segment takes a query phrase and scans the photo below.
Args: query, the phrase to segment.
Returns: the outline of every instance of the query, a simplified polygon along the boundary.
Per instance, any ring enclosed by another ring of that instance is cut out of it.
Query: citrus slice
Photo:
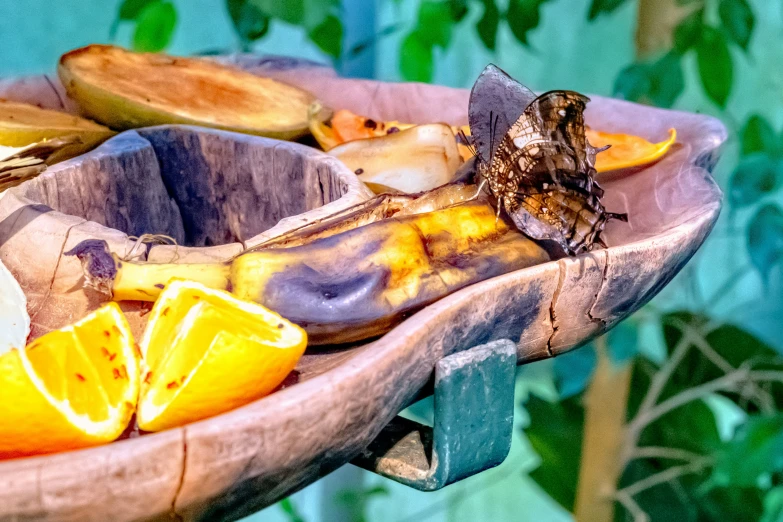
[[[0,459],[62,451],[96,445],[114,440],[123,432],[135,411],[139,387],[139,357],[127,321],[116,303],[109,303],[73,325],[48,333],[21,350],[14,349],[0,357]]]
[[[603,172],[646,165],[654,162],[663,157],[676,141],[677,135],[675,129],[670,129],[668,139],[658,143],[652,143],[640,137],[626,134],[615,134],[598,131],[588,128],[586,132],[586,137],[592,146],[598,148],[608,145],[612,146],[607,150],[599,153],[596,158],[596,171]]]
[[[149,53],[135,53],[114,46],[92,45],[68,52],[60,58],[58,73],[68,94],[86,115],[115,129],[126,129],[170,123],[191,124],[291,140],[308,132],[308,107],[314,100],[312,95],[298,88],[205,59],[176,57]]]
[[[137,418],[141,430],[156,431],[183,425],[228,411],[265,396],[275,389],[293,369],[307,346],[307,336],[304,330],[260,305],[238,299],[227,292],[210,289],[193,281],[173,281],[167,285],[153,307],[141,346],[144,357],[143,380]]]
[[[21,148],[36,143],[57,138],[67,138],[61,148],[47,158],[49,164],[64,160],[90,150],[114,134],[110,129],[91,121],[63,112],[42,109],[33,105],[0,100],[0,148]]]

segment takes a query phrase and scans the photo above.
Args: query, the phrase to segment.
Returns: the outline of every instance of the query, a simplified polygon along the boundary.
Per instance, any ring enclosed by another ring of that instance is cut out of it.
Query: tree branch
[[[641,492],[663,483],[671,481],[681,476],[699,472],[712,464],[712,459],[708,457],[702,457],[692,462],[679,466],[670,467],[663,471],[649,476],[626,487],[618,491],[615,496],[618,500],[621,495],[633,496]]]
[[[716,379],[695,387],[687,389],[673,396],[633,419],[629,426],[629,435],[634,437],[634,441],[638,436],[642,429],[667,413],[683,405],[698,399],[701,399],[712,393],[719,391],[732,389],[740,382],[749,378],[750,373],[746,368],[741,368]]]
[[[615,504],[613,496],[623,468],[621,454],[624,446],[626,413],[631,376],[631,365],[627,363],[617,365],[610,359],[605,335],[596,340],[597,365],[591,381],[584,395],[585,416],[582,446],[582,459],[579,472],[575,505],[575,520],[579,522],[591,522],[595,520],[613,520]]]
[[[707,341],[705,337],[700,330],[676,318],[672,318],[667,322],[681,331],[685,335],[689,335],[693,344],[702,354],[706,358],[725,373],[733,372],[736,369],[711,346]],[[765,413],[773,413],[775,409],[774,399],[771,394],[755,384],[749,381],[748,386],[749,394],[754,398],[760,409]]]
[[[631,454],[629,460],[645,458],[658,458],[678,460],[693,461],[703,457],[702,455],[689,451],[677,448],[661,447],[649,446],[651,447],[643,447],[635,449]]]
[[[650,519],[647,513],[643,511],[636,501],[631,496],[626,493],[618,492],[615,496],[616,500],[627,509],[627,510],[633,517],[634,522],[650,522]]]

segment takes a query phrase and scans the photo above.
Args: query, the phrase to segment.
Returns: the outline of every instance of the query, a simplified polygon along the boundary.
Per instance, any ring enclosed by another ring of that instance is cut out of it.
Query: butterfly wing
[[[492,155],[492,150],[499,142],[493,142],[493,136],[501,137],[506,134],[525,109],[537,97],[532,91],[512,78],[502,70],[493,64],[488,64],[474,84],[470,95],[468,116],[471,133],[479,159],[489,162]]]
[[[600,201],[603,191],[594,180],[595,171],[594,166],[596,151],[585,138],[583,113],[589,98],[570,91],[550,91],[535,99],[526,109],[503,138],[492,156],[492,160],[480,171],[487,183],[489,190],[523,233],[535,239],[555,241],[568,253],[574,255],[602,244],[601,233],[608,219],[624,217],[606,212]]]

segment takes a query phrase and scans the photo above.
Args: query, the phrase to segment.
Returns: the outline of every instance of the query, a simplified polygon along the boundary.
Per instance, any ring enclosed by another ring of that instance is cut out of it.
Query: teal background
[[[610,96],[617,73],[634,60],[633,37],[636,4],[632,1],[612,14],[587,22],[588,0],[555,0],[543,6],[541,24],[532,34],[532,49],[523,48],[502,25],[495,54],[484,49],[472,28],[480,13],[473,10],[457,31],[447,52],[436,49],[435,83],[468,88],[487,62],[494,62],[534,89],[566,88],[599,95]],[[540,491],[524,472],[535,467],[538,459],[526,444],[520,429],[516,429],[511,454],[502,466],[435,493],[420,493],[348,466],[293,496],[292,501],[306,522],[354,519],[355,503],[348,505],[335,500],[342,489],[365,490],[382,484],[389,493],[372,496],[365,506],[365,519],[373,522],[566,521],[571,517]],[[0,76],[5,77],[53,71],[60,55],[69,49],[95,42],[109,42],[109,29],[116,15],[119,0],[0,0]],[[715,176],[723,188],[737,161],[736,131],[750,113],[761,113],[779,130],[783,124],[783,1],[757,0],[752,2],[757,21],[748,59],[736,52],[734,86],[726,111],[721,111],[708,101],[700,86],[694,62],[686,62],[686,90],[674,108],[719,116],[732,133]],[[653,303],[660,308],[693,307],[713,294],[723,282],[748,262],[743,231],[752,210],[724,212],[710,239],[689,266]],[[711,309],[713,314],[743,326],[777,348],[783,348],[779,334],[783,304],[780,271],[776,270],[766,286],[756,272],[750,272]],[[179,16],[175,37],[168,51],[177,55],[217,50],[237,50],[238,43],[222,0],[175,0]],[[416,0],[377,0],[374,4],[375,19],[364,19],[362,30],[371,33],[394,23],[402,23],[402,29],[376,43],[366,71],[383,80],[399,80],[398,57],[401,37],[415,18]],[[300,29],[274,21],[270,34],[254,46],[256,52],[293,55],[328,62],[329,58],[312,45]],[[517,401],[533,386],[545,391],[550,387],[543,362],[521,370],[524,378],[518,379]],[[278,506],[273,506],[247,520],[290,521]],[[652,327],[641,338],[652,351],[661,343]],[[365,0],[345,1],[346,10],[366,10]],[[130,36],[127,28],[120,28],[116,43],[127,44]],[[520,426],[526,421],[521,408],[515,422]],[[721,418],[727,427],[733,420],[726,411]]]

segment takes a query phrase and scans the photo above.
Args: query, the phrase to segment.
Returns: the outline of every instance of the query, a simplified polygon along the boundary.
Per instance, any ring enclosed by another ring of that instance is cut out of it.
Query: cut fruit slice
[[[374,138],[354,140],[340,145],[327,152],[337,158],[357,174],[360,180],[367,183],[405,193],[418,193],[446,184],[452,180],[461,162],[456,139],[450,127],[443,124],[431,124],[412,127],[405,130]]]
[[[139,386],[139,357],[127,321],[116,303],[109,303],[73,325],[48,333],[21,350],[13,350],[0,357],[0,459],[55,452],[97,445],[115,440],[127,426],[136,408]]]
[[[0,147],[20,148],[61,137],[64,144],[46,158],[46,162],[50,164],[87,152],[116,133],[108,128],[88,120],[62,112],[42,109],[32,105],[7,101],[0,101]]]
[[[669,129],[669,139],[659,143],[651,143],[638,136],[623,134],[614,134],[598,131],[588,128],[585,134],[590,144],[594,147],[598,148],[608,145],[612,146],[607,150],[597,154],[595,167],[598,172],[606,172],[626,168],[642,166],[652,163],[663,157],[676,141],[677,135],[675,129]]]
[[[183,425],[231,410],[267,395],[277,387],[293,369],[307,346],[307,336],[304,330],[260,305],[238,299],[227,292],[210,289],[196,282],[178,280],[168,284],[153,307],[141,346],[145,368],[137,419],[141,430],[157,431]]]
[[[380,137],[415,127],[417,125],[395,121],[376,121],[366,117],[355,114],[345,109],[339,110],[329,118],[330,111],[321,106],[320,102],[316,102],[309,109],[309,119],[311,132],[321,147],[326,151],[344,143],[357,140]],[[463,160],[468,160],[473,154],[471,149],[457,139],[459,151]],[[470,132],[469,125],[461,126],[450,126],[455,137],[459,134],[460,130],[469,136]],[[323,122],[330,119],[329,125]]]
[[[114,46],[92,45],[69,52],[61,57],[58,72],[69,96],[74,99],[85,114],[115,129],[126,129],[170,123],[192,124],[283,139],[292,139],[308,133],[308,107],[314,100],[313,95],[294,87],[271,79],[261,77],[204,59],[175,57],[158,54],[134,53]]]

